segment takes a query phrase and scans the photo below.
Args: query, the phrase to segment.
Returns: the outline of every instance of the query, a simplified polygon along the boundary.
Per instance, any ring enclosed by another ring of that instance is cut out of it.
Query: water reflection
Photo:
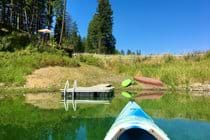
[[[210,124],[209,122],[201,121],[195,121],[183,119],[172,119],[168,120],[164,119],[156,119],[156,124],[164,130],[172,140],[181,140],[185,139],[190,140],[205,140],[210,139]]]
[[[3,140],[29,140],[27,139],[34,140],[103,140],[106,133],[112,124],[115,118],[97,118],[89,119],[73,118],[75,119],[70,119],[63,121],[60,123],[52,126],[43,124],[39,124],[35,126],[31,126],[30,128],[22,128],[15,126],[8,125],[4,126],[0,125],[0,139]],[[210,123],[202,121],[194,121],[179,119],[173,119],[169,120],[163,119],[155,119],[156,124],[165,131],[172,140],[184,140],[182,139],[197,140],[210,139]]]
[[[40,124],[34,127],[28,128],[27,129],[9,125],[5,126],[0,125],[0,139],[3,140],[16,140],[14,139],[21,140],[28,140],[26,139],[35,140],[102,140],[114,120],[114,118],[106,118],[100,119],[102,118],[86,119],[82,119],[79,118],[75,119],[70,119],[62,122],[58,124],[53,127],[45,127],[45,124]]]
[[[80,126],[77,132],[76,131],[77,135],[76,139],[79,140],[86,140],[87,136],[86,132],[87,134],[87,130],[85,126]]]

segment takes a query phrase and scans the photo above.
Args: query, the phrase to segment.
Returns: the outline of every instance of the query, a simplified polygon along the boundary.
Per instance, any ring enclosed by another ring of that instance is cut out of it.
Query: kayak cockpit
[[[117,139],[120,140],[157,140],[153,135],[142,129],[138,128],[133,128],[126,130],[120,134],[119,138]]]
[[[131,101],[127,103],[127,104],[123,109],[108,132],[105,137],[105,140],[169,140],[169,139],[165,133],[157,126],[150,116],[143,111],[140,106],[133,101]]]

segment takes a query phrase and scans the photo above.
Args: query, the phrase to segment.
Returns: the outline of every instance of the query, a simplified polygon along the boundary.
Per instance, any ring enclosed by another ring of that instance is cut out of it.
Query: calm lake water
[[[107,132],[113,123],[116,118],[109,117],[109,113],[105,112],[106,106],[91,106],[84,108],[81,107],[78,111],[74,112],[65,112],[63,108],[60,109],[50,110],[41,109],[25,103],[25,96],[6,96],[5,98],[0,100],[0,140],[103,140]],[[164,130],[171,140],[177,140],[210,140],[210,122],[204,121],[200,121],[181,119],[168,119],[156,118],[154,120],[158,126]],[[115,107],[114,111],[120,111],[123,106],[112,106]],[[89,116],[93,116],[89,118],[86,118],[82,115]],[[126,104],[128,101],[121,100]],[[94,116],[100,116],[102,117],[93,117]]]
[[[0,140],[24,140],[28,139],[33,140],[31,139],[44,140],[103,140],[104,137],[114,120],[114,118],[98,118],[90,119],[70,118],[72,119],[62,121],[62,123],[56,124],[53,128],[51,127],[49,128],[44,125],[40,124],[36,126],[31,126],[31,128],[24,128],[13,126],[4,126],[0,125]],[[172,140],[184,140],[182,139],[191,140],[205,140],[210,139],[210,123],[202,121],[195,121],[179,119],[172,119],[168,120],[164,119],[155,119],[156,124],[164,130]]]

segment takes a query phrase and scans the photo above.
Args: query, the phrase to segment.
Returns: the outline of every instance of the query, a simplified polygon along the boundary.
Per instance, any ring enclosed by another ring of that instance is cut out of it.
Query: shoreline
[[[120,87],[115,87],[115,91],[121,91],[126,90],[136,92],[140,92],[144,91],[145,92],[149,91],[156,92],[154,91],[159,92],[176,91],[182,92],[180,91],[187,92],[196,92],[201,93],[199,92],[208,93],[210,97],[210,84],[200,84],[196,83],[187,87],[185,86],[180,86],[173,88],[165,86],[164,87],[150,86],[143,86],[140,84],[139,83],[139,87],[129,87],[125,89],[124,89]],[[37,87],[33,88],[22,86],[16,86],[12,87],[4,86],[0,86],[0,95],[3,94],[8,94],[12,93],[13,94],[20,94],[18,93],[13,93],[16,92],[20,92],[24,94],[31,93],[51,92],[60,92],[60,87],[44,87],[46,88],[41,87]]]

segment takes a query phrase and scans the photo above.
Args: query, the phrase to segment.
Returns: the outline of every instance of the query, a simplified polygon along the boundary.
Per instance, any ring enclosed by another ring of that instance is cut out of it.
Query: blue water
[[[5,125],[0,125],[0,140],[16,140],[14,139],[21,140],[103,140],[104,137],[114,121],[114,118],[96,118],[86,119],[76,118],[72,119],[73,118],[66,120],[56,124],[54,123],[53,125],[39,124],[35,126],[31,126],[26,128],[22,127],[8,125],[4,126]],[[181,119],[169,119],[171,120],[163,119],[155,119],[156,124],[166,132],[170,139],[175,140],[210,140],[210,123],[203,121],[196,121]]]
[[[157,125],[165,131],[165,133],[167,133],[170,138],[170,139],[175,140],[210,140],[210,124],[209,122],[201,121],[196,121],[181,119],[173,119],[169,120],[163,119],[156,119],[155,121]]]

